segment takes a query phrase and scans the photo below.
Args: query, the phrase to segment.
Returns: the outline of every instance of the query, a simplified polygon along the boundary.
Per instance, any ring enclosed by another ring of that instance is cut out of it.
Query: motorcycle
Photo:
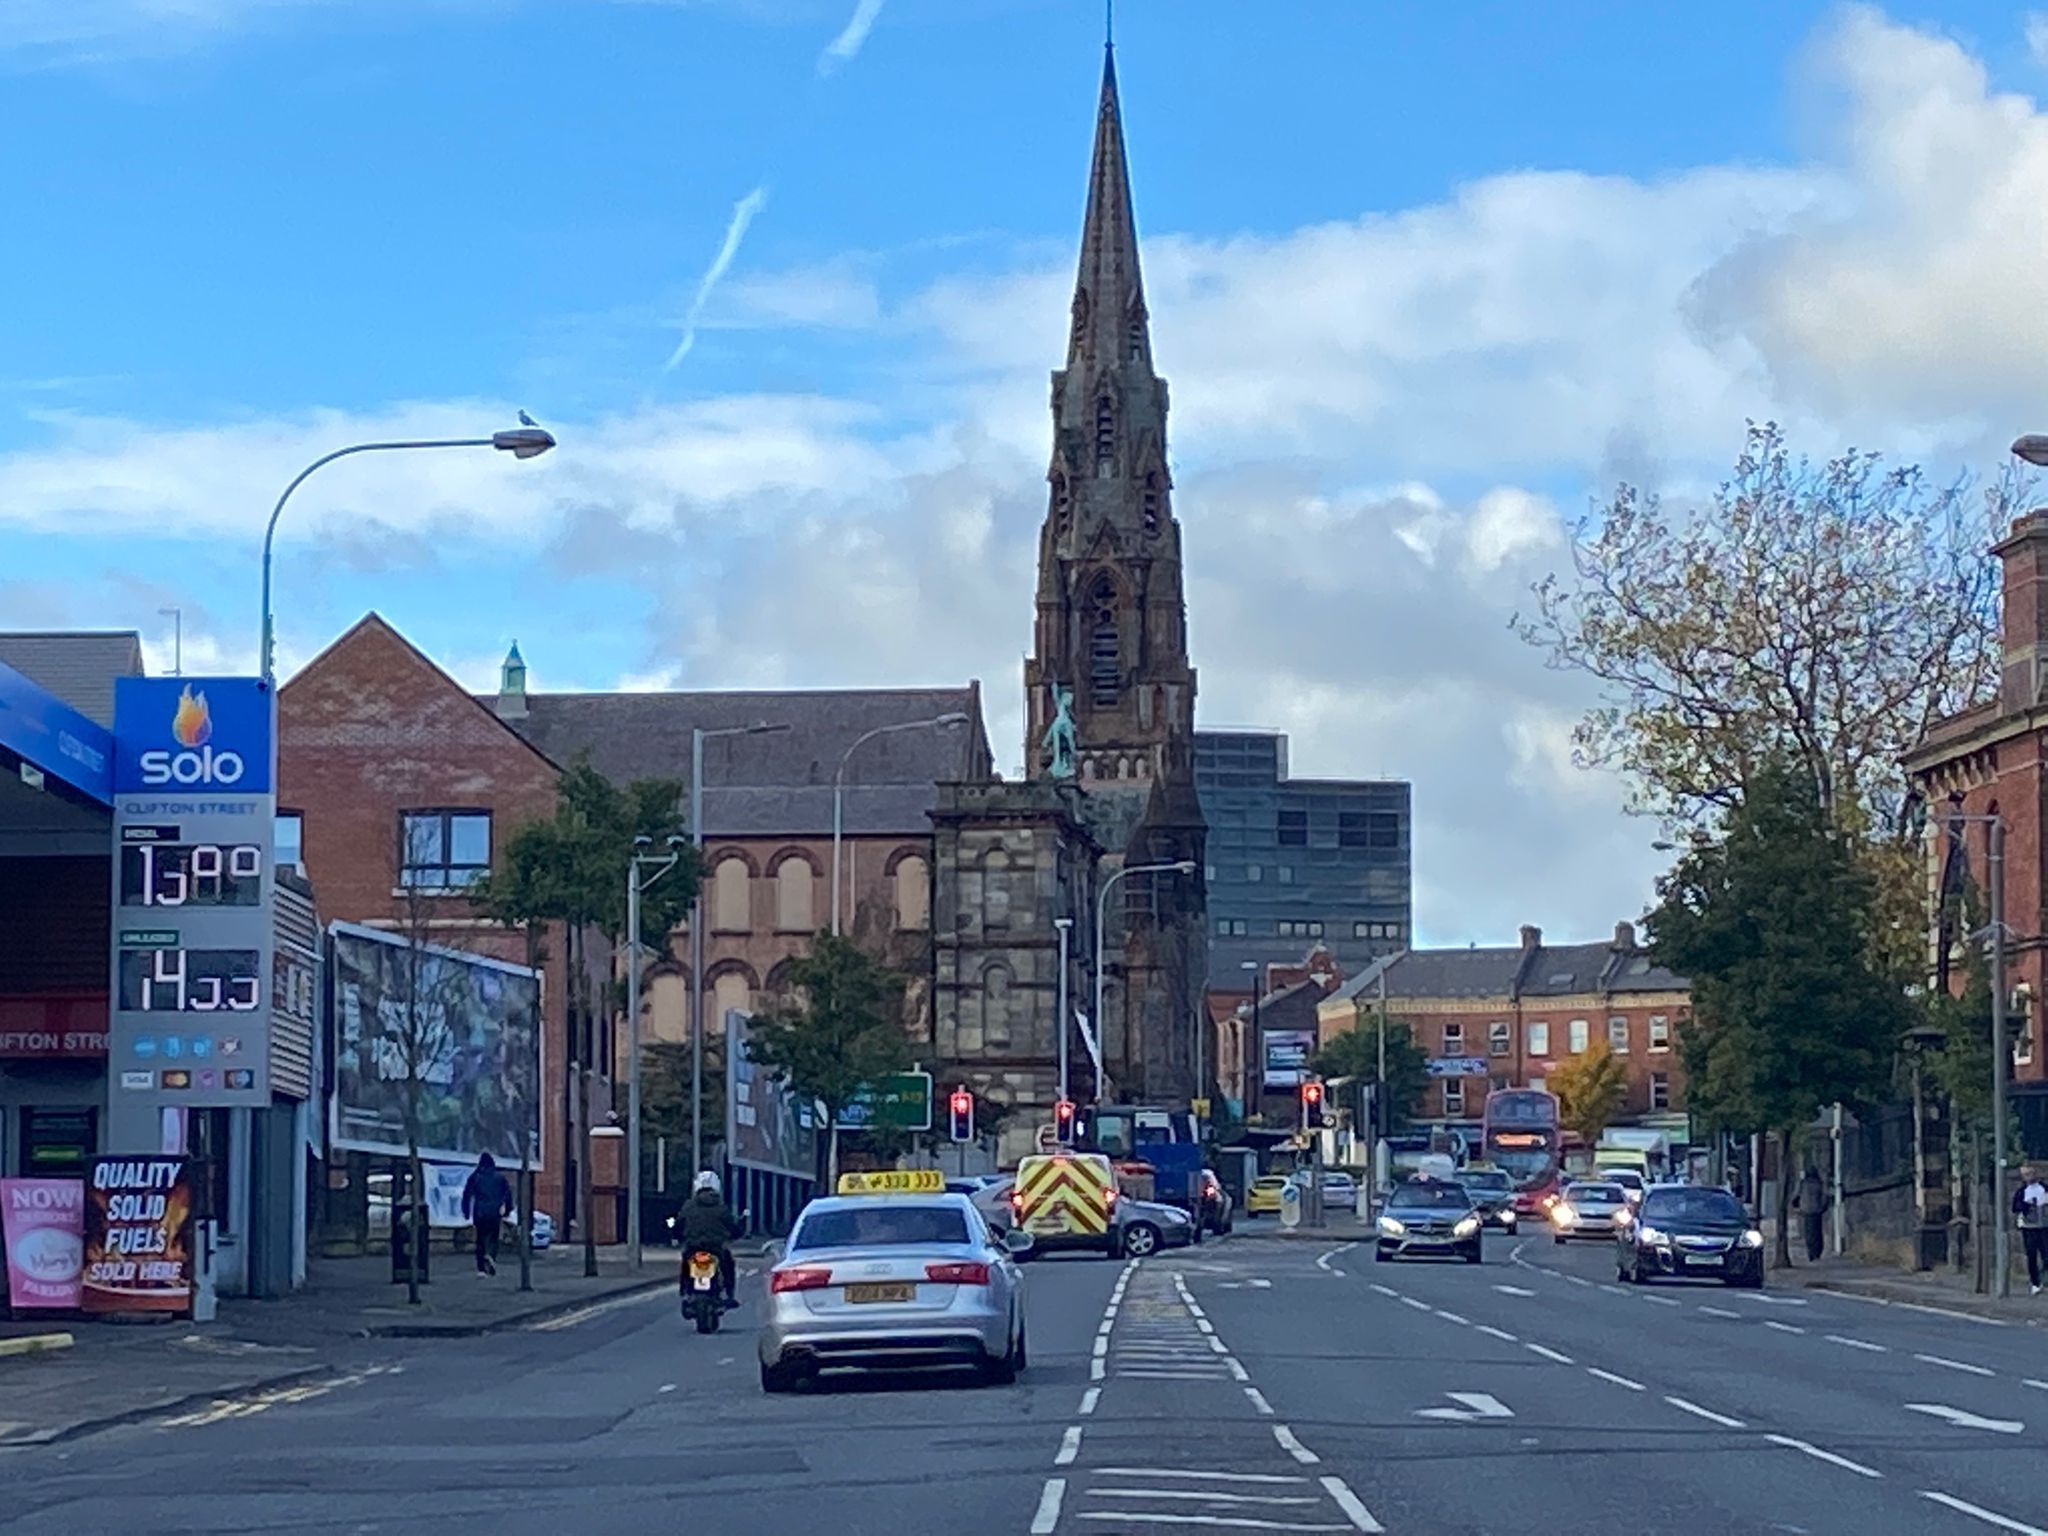
[[[699,1334],[716,1333],[724,1308],[719,1261],[715,1253],[695,1248],[684,1257],[683,1310],[693,1321]]]

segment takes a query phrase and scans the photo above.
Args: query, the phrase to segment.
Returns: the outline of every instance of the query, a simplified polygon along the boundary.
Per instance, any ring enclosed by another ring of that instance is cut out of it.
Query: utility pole
[[[1073,919],[1069,917],[1054,918],[1057,937],[1056,1021],[1058,1101],[1063,1103],[1071,1101],[1069,1075],[1069,1038],[1073,1026],[1068,1011],[1069,937]]]
[[[670,836],[666,856],[651,855],[652,838],[642,835],[634,837],[634,852],[629,862],[627,896],[628,956],[629,1103],[628,1154],[628,1222],[631,1258],[636,1269],[643,1264],[641,1168],[642,1137],[641,994],[641,911],[643,890],[674,868],[681,856],[682,837]]]
[[[2007,1212],[2008,1081],[2011,1057],[2007,1040],[2006,939],[2004,923],[2004,826],[2001,816],[1989,817],[1988,881],[1990,889],[1991,958],[1990,967],[1993,1094],[1993,1149],[1992,1210],[1988,1213],[1994,1229],[1995,1294],[2002,1298],[2010,1296],[2010,1224]]]

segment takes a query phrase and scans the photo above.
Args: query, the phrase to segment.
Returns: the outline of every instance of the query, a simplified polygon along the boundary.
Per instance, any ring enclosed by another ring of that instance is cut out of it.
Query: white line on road
[[[1317,1268],[1329,1271],[1333,1259],[1359,1246],[1355,1242],[1341,1245],[1320,1255],[1315,1262]]]
[[[1197,1318],[1196,1327],[1204,1334],[1214,1335],[1214,1325],[1205,1318]]]
[[[1435,1309],[1435,1315],[1462,1326],[1470,1326],[1469,1320],[1461,1315],[1442,1309]]]
[[[1078,1412],[1085,1417],[1093,1414],[1101,1394],[1101,1388],[1091,1386],[1084,1391]]]
[[[1105,1362],[1101,1357],[1097,1356],[1090,1361],[1090,1381],[1098,1382],[1103,1381],[1105,1374]]]
[[[1376,1520],[1342,1479],[1333,1475],[1324,1475],[1320,1480],[1324,1488],[1344,1512],[1356,1530],[1372,1533],[1383,1532],[1385,1528]]]
[[[1604,1283],[1599,1287],[1604,1291],[1619,1295],[1627,1294],[1626,1288],[1618,1284],[1612,1283]]]
[[[1416,1298],[1403,1295],[1399,1298],[1402,1303],[1416,1309],[1426,1311],[1431,1310],[1429,1304]]]
[[[1257,1388],[1247,1385],[1244,1390],[1255,1409],[1262,1415],[1269,1416],[1273,1415],[1273,1410],[1269,1402]]]
[[[1867,1467],[1807,1442],[1793,1437],[1772,1433],[1764,1437],[1773,1443],[1794,1449],[1822,1461],[1871,1479],[1881,1478],[1883,1474],[1875,1469]]]
[[[2017,1533],[2021,1536],[2048,1536],[2048,1531],[2001,1515],[1948,1494],[1930,1490],[1920,1490],[1921,1496],[2006,1531]]]
[[[1274,1425],[1273,1429],[1277,1443],[1300,1464],[1309,1465],[1317,1464],[1320,1460],[1319,1456],[1302,1444],[1287,1425]]]
[[[1802,1335],[1806,1332],[1806,1328],[1773,1319],[1764,1319],[1764,1326],[1777,1331]]]
[[[1697,1308],[1701,1313],[1712,1316],[1725,1319],[1739,1319],[1744,1315],[1733,1310],[1702,1304]]]
[[[1229,1528],[1297,1532],[1342,1532],[1351,1528],[1345,1525],[1284,1523],[1246,1518],[1205,1515],[1184,1515],[1130,1511],[1083,1513],[1076,1518],[1087,1521],[1126,1522],[1153,1525],[1221,1526]]]
[[[1248,1373],[1241,1363],[1231,1357],[1226,1356],[1222,1362],[1229,1368],[1234,1378],[1241,1383],[1246,1383],[1249,1379]]]
[[[1889,1352],[1887,1346],[1855,1337],[1832,1334],[1824,1335],[1826,1341],[1869,1352]]]
[[[1477,1331],[1508,1343],[1515,1343],[1520,1342],[1517,1336],[1497,1327],[1489,1325],[1478,1325]]]
[[[1228,1354],[1228,1346],[1218,1337],[1212,1335],[1208,1340],[1214,1354]]]
[[[1234,1482],[1275,1485],[1305,1483],[1307,1479],[1298,1475],[1259,1474],[1200,1470],[1191,1470],[1114,1466],[1094,1469],[1097,1476],[1138,1477]]]
[[[1573,1274],[1567,1274],[1562,1277],[1566,1279],[1570,1282],[1582,1286],[1589,1286],[1594,1283],[1584,1277]]]
[[[1491,1288],[1501,1294],[1525,1298],[1532,1297],[1537,1293],[1531,1290],[1516,1286],[1504,1284],[1495,1284]]]
[[[1082,1426],[1075,1425],[1065,1429],[1054,1463],[1057,1467],[1071,1464],[1078,1455],[1082,1438]]]
[[[1219,1380],[1223,1378],[1212,1370],[1184,1370],[1136,1369],[1119,1367],[1119,1377],[1124,1379],[1163,1380]]]
[[[1088,1497],[1096,1499],[1142,1498],[1225,1504],[1279,1506],[1311,1506],[1319,1502],[1313,1495],[1239,1494],[1202,1490],[1150,1488],[1089,1489]]]
[[[1741,1429],[1746,1427],[1743,1421],[1710,1410],[1679,1397],[1667,1395],[1664,1399],[1667,1403],[1679,1410],[1726,1428]]]
[[[1528,1343],[1523,1346],[1532,1352],[1557,1363],[1568,1365],[1575,1363],[1569,1356],[1543,1345],[1535,1343]]]
[[[1099,1359],[1107,1353],[1109,1341],[1106,1333],[1098,1335],[1093,1344],[1091,1353]]]
[[[1983,1377],[1994,1377],[1996,1372],[1991,1369],[1978,1365],[1923,1353],[1916,1353],[1913,1358],[1922,1362],[1965,1373]]]
[[[1682,1305],[1678,1300],[1668,1297],[1646,1294],[1642,1294],[1639,1299],[1654,1304],[1676,1307]]]
[[[2030,1378],[2024,1378],[2023,1385],[2034,1389],[2048,1391],[2048,1381]]]
[[[1644,1390],[1642,1384],[1599,1368],[1588,1367],[1588,1373],[1597,1378],[1637,1392]]]
[[[1369,1288],[1380,1295],[1390,1298],[1398,1297],[1399,1293],[1389,1286],[1376,1282],[1369,1282]]]
[[[1902,1406],[1907,1410],[1942,1419],[1957,1427],[1976,1429],[2008,1434],[2019,1434],[2025,1427],[2023,1421],[1988,1418],[1943,1404],[1908,1403]]]
[[[2002,1328],[2011,1325],[2002,1320],[1980,1316],[1947,1308],[1918,1303],[1899,1301],[1824,1288],[1828,1295],[1836,1298],[1862,1302],[1883,1307],[1895,1307],[1983,1325]]]
[[[1030,1529],[1031,1536],[1051,1536],[1058,1524],[1066,1484],[1064,1479],[1052,1478],[1046,1481]]]

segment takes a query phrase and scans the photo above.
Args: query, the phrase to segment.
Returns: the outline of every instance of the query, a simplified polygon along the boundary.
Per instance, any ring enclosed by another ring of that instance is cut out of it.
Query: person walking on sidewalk
[[[2031,1294],[2039,1295],[2042,1289],[2044,1268],[2048,1268],[2048,1185],[2043,1184],[2039,1165],[2030,1165],[2025,1171],[2023,1182],[2012,1198],[2012,1210],[2018,1220],[2023,1240]]]
[[[462,1196],[462,1213],[474,1223],[476,1268],[479,1274],[495,1276],[502,1224],[512,1205],[510,1186],[489,1152],[481,1155],[477,1166],[464,1185]]]
[[[1823,1217],[1829,1206],[1826,1189],[1815,1167],[1809,1164],[1798,1184],[1794,1204],[1800,1214],[1808,1262],[1817,1262],[1823,1254]]]

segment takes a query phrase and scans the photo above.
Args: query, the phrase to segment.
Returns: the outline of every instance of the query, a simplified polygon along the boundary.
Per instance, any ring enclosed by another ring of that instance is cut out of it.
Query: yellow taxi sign
[[[944,1192],[944,1176],[938,1169],[847,1172],[839,1177],[836,1191],[840,1196],[909,1193],[929,1194]]]

